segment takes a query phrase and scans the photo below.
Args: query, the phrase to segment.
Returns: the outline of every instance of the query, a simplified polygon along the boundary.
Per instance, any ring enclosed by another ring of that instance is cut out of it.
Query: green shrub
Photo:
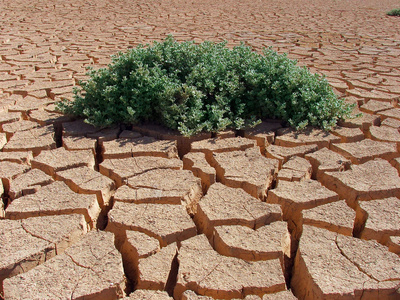
[[[89,71],[90,77],[87,82],[80,82],[82,90],[75,90],[75,100],[71,102],[64,101],[59,104],[59,109],[65,113],[84,117],[88,123],[98,126],[106,126],[116,123],[134,124],[147,121],[159,123],[173,129],[177,129],[184,135],[192,135],[202,131],[215,132],[229,128],[238,129],[254,125],[262,118],[275,118],[283,120],[297,129],[310,125],[328,129],[335,125],[338,119],[348,116],[352,108],[336,96],[325,79],[318,75],[310,73],[307,69],[296,66],[296,62],[269,49],[265,49],[262,56],[243,44],[232,49],[225,47],[226,43],[216,43],[206,42],[197,45],[192,42],[177,43],[170,35],[163,43],[156,42],[152,45],[141,45],[124,54],[120,53],[112,59],[112,63],[107,68]]]
[[[398,9],[393,9],[388,12],[387,11],[387,15],[392,16],[400,16],[400,8]]]

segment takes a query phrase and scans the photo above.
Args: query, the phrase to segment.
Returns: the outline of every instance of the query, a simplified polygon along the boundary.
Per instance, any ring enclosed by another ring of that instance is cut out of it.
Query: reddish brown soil
[[[388,10],[399,7],[398,0],[325,0],[165,1],[109,1],[7,0],[0,3],[0,206],[0,298],[11,299],[315,299],[400,299],[400,107],[400,18],[385,16]],[[62,98],[72,99],[72,90],[84,79],[87,67],[98,68],[108,66],[110,56],[143,43],[164,39],[170,33],[179,41],[227,41],[230,47],[243,42],[259,52],[265,46],[284,53],[312,71],[324,75],[339,96],[356,105],[354,113],[362,112],[363,116],[344,120],[329,134],[313,128],[297,134],[277,123],[264,123],[248,132],[225,131],[212,140],[210,134],[189,140],[152,126],[147,127],[99,129],[56,112],[54,103]]]

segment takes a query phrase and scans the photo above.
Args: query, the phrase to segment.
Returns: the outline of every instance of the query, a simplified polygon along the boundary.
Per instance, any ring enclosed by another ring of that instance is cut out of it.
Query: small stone
[[[177,254],[177,247],[176,243],[173,243],[163,248],[158,252],[146,258],[139,259],[137,289],[163,290],[167,288],[167,283],[174,259]]]
[[[116,234],[117,242],[121,239],[122,230],[135,230],[143,232],[159,240],[161,246],[165,246],[169,244],[187,239],[197,234],[197,229],[190,216],[186,213],[185,208],[181,205],[159,204],[135,204],[117,201],[108,215],[109,219],[108,225],[106,229]]]
[[[114,194],[115,186],[114,181],[98,172],[95,171],[91,168],[85,166],[79,167],[62,171],[58,171],[56,174],[56,179],[64,181],[74,192],[81,194],[95,194],[99,202],[101,209],[109,205],[110,198]]]
[[[277,131],[277,135],[275,139],[275,145],[285,147],[293,147],[305,145],[312,145],[316,144],[319,149],[326,147],[329,148],[330,144],[333,143],[340,142],[340,138],[339,138],[328,132],[314,128],[310,127],[303,130],[299,131],[289,128],[282,128]]]
[[[36,168],[40,169],[50,176],[55,176],[55,173],[61,171],[82,166],[86,166],[90,168],[94,168],[95,163],[94,156],[91,150],[68,151],[63,147],[48,151],[44,151],[39,155],[32,160],[32,168]]]
[[[81,299],[85,298],[114,299],[118,299],[125,296],[126,279],[125,279],[121,256],[114,245],[114,236],[110,233],[99,231],[92,231],[84,236],[81,240],[69,248],[63,253],[35,268],[23,274],[17,275],[4,281],[4,295],[6,299]]]
[[[201,179],[202,187],[204,195],[211,185],[216,182],[216,170],[212,167],[210,165],[207,161],[204,153],[200,152],[190,152],[185,155],[182,160],[183,162],[183,168],[187,170],[191,170],[195,176]]]
[[[53,179],[48,175],[38,169],[32,169],[27,172],[22,174],[18,176],[11,182],[8,194],[11,200],[30,194],[37,192],[40,188],[53,182]]]
[[[322,228],[348,236],[352,236],[353,232],[353,228],[356,216],[356,212],[347,205],[345,200],[341,200],[336,202],[335,202],[315,207],[315,208],[303,210],[303,224]]]
[[[130,157],[149,156],[168,158],[178,158],[178,154],[177,150],[176,141],[164,140],[157,140],[151,137],[142,137],[133,139],[123,138],[119,138],[115,140],[103,142],[103,158],[106,159],[126,158]]]
[[[91,229],[95,224],[100,212],[100,208],[95,195],[84,195],[74,193],[64,182],[55,182],[39,189],[36,193],[20,197],[10,203],[6,210],[5,217],[9,219],[23,219],[31,217],[51,215],[57,215],[80,214],[84,215],[86,221]]]
[[[342,155],[348,159],[350,159],[353,164],[361,164],[376,158],[380,158],[385,159],[389,161],[394,158],[399,156],[398,155],[396,144],[384,142],[374,141],[369,139],[365,139],[359,142],[347,143],[333,144],[331,148],[334,151]]]
[[[224,299],[241,298],[248,295],[270,293],[276,293],[285,290],[285,281],[279,260],[275,259],[264,261],[247,261],[236,258],[223,256],[217,253],[209,244],[205,235],[199,235],[188,240],[183,241],[178,254],[179,268],[177,284],[174,290],[174,298],[181,299],[181,295],[187,290],[191,290],[199,295],[212,297],[216,299]]]
[[[267,190],[270,188],[278,170],[278,161],[274,159],[266,158],[260,154],[258,147],[256,148],[250,148],[243,151],[234,151],[230,152],[214,153],[212,164],[216,168],[217,181],[234,188],[241,188],[251,195],[262,200],[266,195]]]
[[[271,158],[278,159],[279,161],[279,168],[292,157],[294,156],[298,156],[303,157],[307,154],[318,150],[318,146],[316,145],[306,145],[294,147],[284,147],[275,145],[271,145],[267,147],[266,152],[266,156],[267,158]]]
[[[256,143],[255,141],[250,139],[239,137],[235,137],[233,138],[217,138],[207,139],[199,141],[193,142],[191,145],[191,152],[202,152],[205,154],[207,162],[211,162],[213,153],[229,152],[233,151],[246,150],[244,149],[255,147]]]
[[[39,155],[41,151],[45,150],[56,149],[56,144],[54,138],[54,131],[53,126],[46,126],[42,127],[34,128],[28,130],[16,132],[10,139],[6,145],[4,146],[3,151],[9,152],[16,151],[32,151],[34,157],[35,156]]]
[[[312,166],[313,170],[313,178],[320,180],[321,176],[326,172],[333,171],[343,171],[349,169],[351,164],[351,161],[347,159],[343,156],[337,153],[326,148],[324,148],[315,152],[305,155],[305,158],[309,160]]]
[[[116,182],[117,188],[124,184],[128,178],[141,174],[151,170],[160,169],[165,169],[182,170],[182,161],[176,158],[171,158],[171,159],[159,157],[145,156],[140,156],[138,157],[132,157],[120,159],[106,159],[99,165],[99,169],[100,173],[110,178]]]
[[[211,238],[214,226],[229,225],[240,225],[255,229],[272,222],[281,220],[282,217],[279,205],[274,205],[263,202],[253,197],[240,188],[231,188],[219,183],[215,183],[210,188],[207,194],[199,201],[196,215],[194,219],[196,223],[207,236]]]
[[[359,165],[353,165],[350,170],[342,172],[325,172],[320,181],[328,188],[337,192],[342,199],[346,199],[351,207],[355,209],[355,201],[361,201],[377,199],[381,199],[394,196],[399,198],[400,194],[400,178],[396,169],[390,165],[387,161],[378,158]]]

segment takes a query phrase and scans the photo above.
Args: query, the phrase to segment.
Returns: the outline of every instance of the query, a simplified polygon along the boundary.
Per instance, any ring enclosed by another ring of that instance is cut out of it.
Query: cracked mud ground
[[[17,0],[0,2],[0,223],[0,298],[9,299],[358,299],[400,299],[400,107],[400,18],[386,17],[385,12],[398,6],[398,1],[290,0],[268,1],[193,1],[36,1]],[[315,72],[325,75],[337,94],[356,106],[354,113],[363,112],[361,117],[342,121],[330,134],[313,128],[297,134],[275,122],[266,122],[250,131],[220,133],[216,136],[204,135],[198,141],[188,141],[157,127],[110,128],[101,130],[57,113],[53,104],[61,98],[72,98],[72,89],[85,77],[86,67],[105,67],[110,61],[110,56],[139,44],[163,39],[172,33],[178,41],[227,40],[229,47],[244,42],[257,50],[271,46]]]

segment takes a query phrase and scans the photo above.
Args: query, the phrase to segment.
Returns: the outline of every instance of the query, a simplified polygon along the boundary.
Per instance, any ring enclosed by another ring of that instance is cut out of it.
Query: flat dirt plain
[[[319,0],[165,1],[118,1],[2,0],[0,5],[0,187],[0,293],[4,299],[328,299],[400,299],[400,126],[400,18],[385,16],[388,10],[400,7],[398,0]],[[296,133],[273,122],[266,122],[254,130],[236,133],[228,131],[213,137],[206,135],[191,143],[156,127],[112,128],[101,130],[56,113],[54,103],[63,97],[72,98],[72,91],[85,76],[87,67],[105,67],[114,53],[156,40],[162,40],[170,33],[178,40],[217,41],[227,40],[230,47],[243,42],[259,50],[270,47],[297,60],[299,64],[325,76],[337,93],[351,103],[356,103],[355,114],[362,112],[360,117],[343,121],[330,133],[312,129]]]

